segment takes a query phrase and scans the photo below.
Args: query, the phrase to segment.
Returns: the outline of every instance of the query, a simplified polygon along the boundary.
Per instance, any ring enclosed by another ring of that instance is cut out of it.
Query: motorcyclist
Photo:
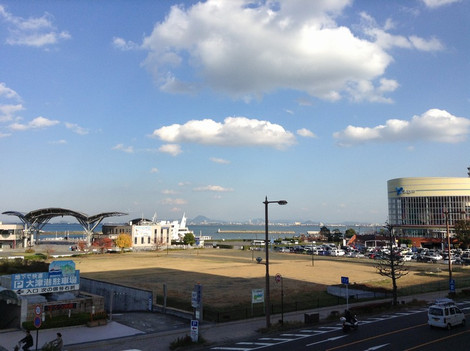
[[[348,309],[347,310],[346,308],[345,313],[346,322],[353,324],[355,322],[355,318],[354,317]]]

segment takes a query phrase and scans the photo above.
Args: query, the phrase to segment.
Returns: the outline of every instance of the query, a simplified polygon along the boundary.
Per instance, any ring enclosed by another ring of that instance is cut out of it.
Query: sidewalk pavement
[[[66,351],[89,349],[100,350],[100,341],[136,336],[135,338],[148,340],[148,350],[157,351],[167,351],[171,342],[186,335],[190,335],[190,325],[189,320],[187,328],[180,328],[176,330],[169,330],[148,334],[140,330],[122,324],[115,321],[111,322],[104,326],[94,327],[79,326],[57,329],[41,330],[38,334],[38,351],[44,343],[55,339],[57,332],[61,331]],[[245,320],[213,324],[204,322],[199,326],[199,333],[208,342],[212,344],[221,344],[240,339],[254,337],[259,334],[258,330],[266,326],[266,317]],[[326,321],[335,310],[340,314],[346,309],[346,305],[337,305],[328,307],[303,311],[284,313],[284,322],[305,322],[305,314],[319,313],[319,321]],[[13,350],[18,341],[26,335],[23,330],[12,330],[0,331],[0,345],[9,350]],[[409,302],[415,299],[430,303],[438,298],[447,297],[447,291],[443,291],[411,296],[400,297],[399,301],[405,303]],[[370,301],[349,303],[350,307],[370,304]],[[273,325],[281,318],[281,314],[271,315],[271,321]],[[35,345],[32,350],[36,348],[36,331],[32,330]],[[389,297],[378,301],[391,301]],[[119,350],[127,350],[123,345]],[[142,351],[147,351],[141,347]]]
[[[38,346],[38,351],[47,342],[54,340],[57,332],[60,332],[64,341],[66,351],[67,349],[67,345],[74,344],[78,344],[121,337],[143,334],[145,333],[141,331],[112,321],[106,325],[92,328],[84,326],[67,327],[59,329],[46,329],[38,331],[34,330],[30,330],[33,337],[34,345],[30,350],[36,350],[36,343]],[[16,329],[3,332],[0,329],[0,345],[4,347],[8,350],[13,350],[20,340],[25,336],[25,332],[21,330]]]

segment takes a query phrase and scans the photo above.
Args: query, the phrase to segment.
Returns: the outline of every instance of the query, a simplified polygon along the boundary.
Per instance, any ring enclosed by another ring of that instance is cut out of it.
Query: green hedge
[[[72,314],[69,318],[68,315],[63,315],[50,318],[46,318],[46,320],[41,323],[41,327],[37,329],[48,329],[69,326],[81,325],[85,324],[92,319],[90,313],[78,313],[76,314]],[[27,321],[22,323],[22,328],[29,330],[35,330],[36,328],[33,321]],[[102,315],[95,315],[93,319],[102,319]],[[106,313],[104,315],[106,318]]]

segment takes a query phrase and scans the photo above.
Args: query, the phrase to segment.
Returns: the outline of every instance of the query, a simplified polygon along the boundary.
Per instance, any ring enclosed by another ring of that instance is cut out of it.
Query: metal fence
[[[270,311],[272,315],[277,314],[315,309],[325,307],[345,304],[347,299],[340,297],[323,294],[310,299],[290,301],[290,302],[279,303],[275,302],[270,304]],[[257,304],[247,305],[242,305],[237,308],[221,309],[212,308],[207,306],[204,307],[204,319],[208,321],[219,322],[226,322],[230,321],[265,316],[265,306],[262,302]],[[354,300],[354,297],[350,296],[350,302]]]

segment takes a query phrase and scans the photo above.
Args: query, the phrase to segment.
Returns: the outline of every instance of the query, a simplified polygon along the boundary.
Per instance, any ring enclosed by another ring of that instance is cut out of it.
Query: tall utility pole
[[[286,205],[287,201],[283,200],[273,201],[268,201],[266,195],[264,203],[265,207],[265,257],[266,261],[265,264],[266,268],[265,283],[265,304],[266,324],[266,328],[269,328],[271,324],[270,319],[270,292],[269,269],[269,243],[268,220],[268,204],[272,203],[276,203],[280,205]]]

